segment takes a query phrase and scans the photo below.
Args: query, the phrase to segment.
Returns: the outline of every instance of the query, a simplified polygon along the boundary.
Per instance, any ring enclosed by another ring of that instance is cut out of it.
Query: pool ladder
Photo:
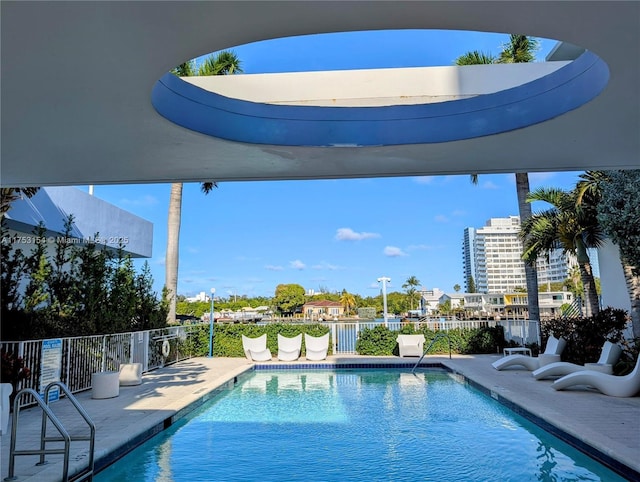
[[[75,482],[86,480],[93,480],[94,468],[95,425],[87,413],[79,403],[77,399],[62,382],[52,382],[46,386],[43,398],[33,388],[24,388],[17,393],[13,405],[13,412],[11,434],[8,476],[3,480],[8,481],[18,479],[15,475],[15,457],[19,455],[40,455],[40,461],[35,465],[44,465],[48,462],[44,459],[47,454],[64,454],[62,481],[67,482],[71,480]],[[16,445],[20,407],[20,400],[25,394],[30,394],[42,410],[42,420],[39,449],[16,450]],[[88,436],[76,436],[72,438],[49,406],[50,390],[58,386],[88,425],[90,432]],[[69,479],[69,467],[70,445],[72,441],[89,441],[89,458],[88,467]],[[47,420],[51,421],[59,433],[59,436],[46,437]],[[64,448],[46,448],[46,442],[64,442]]]
[[[441,338],[447,338],[449,347],[449,357],[451,360],[451,339],[447,333],[438,333],[431,341],[416,364],[415,364],[410,373],[415,373],[416,369],[422,361],[423,359],[435,343],[435,342]]]

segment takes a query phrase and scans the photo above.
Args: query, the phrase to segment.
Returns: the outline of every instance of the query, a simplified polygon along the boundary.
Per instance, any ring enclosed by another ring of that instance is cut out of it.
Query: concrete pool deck
[[[422,363],[440,364],[465,377],[472,384],[519,412],[535,418],[552,432],[557,429],[591,452],[618,466],[630,480],[640,480],[640,397],[622,398],[609,397],[591,390],[569,390],[558,392],[552,389],[550,381],[535,381],[528,371],[513,369],[495,371],[490,364],[502,355],[456,355],[452,359],[442,356],[427,356]],[[118,398],[92,400],[90,390],[75,395],[96,425],[95,459],[97,472],[119,455],[167,427],[193,409],[213,397],[217,391],[233,388],[234,378],[251,369],[253,364],[242,358],[194,358],[144,374],[142,385],[121,388]],[[15,480],[45,482],[62,480],[62,455],[48,455],[48,465],[35,466],[39,456],[17,456],[15,460]],[[31,408],[21,411],[17,449],[38,448],[41,419],[41,409]],[[416,358],[354,356],[330,356],[322,365],[375,364],[415,364]],[[52,404],[53,410],[72,435],[89,432],[69,402],[63,400]],[[70,475],[86,468],[88,457],[88,442],[71,443]],[[10,429],[1,438],[0,478],[7,477],[10,443]],[[296,362],[265,362],[281,365],[319,364],[302,359]]]

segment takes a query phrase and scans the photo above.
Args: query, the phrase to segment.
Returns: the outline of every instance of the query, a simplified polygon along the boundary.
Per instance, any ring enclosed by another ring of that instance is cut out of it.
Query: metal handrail
[[[8,475],[4,480],[8,481],[15,480],[15,457],[19,455],[40,455],[39,465],[46,464],[45,455],[50,454],[64,454],[62,481],[68,482],[70,445],[71,441],[86,440],[90,442],[88,470],[82,472],[77,480],[88,478],[92,480],[94,469],[95,425],[87,413],[68,389],[62,382],[52,382],[44,389],[44,400],[33,388],[25,388],[19,391],[14,398],[10,448]],[[16,450],[16,446],[20,407],[20,400],[25,394],[29,394],[34,398],[36,403],[42,410],[41,441],[39,449]],[[90,429],[90,435],[86,437],[71,437],[60,421],[48,405],[50,390],[56,386],[61,389],[88,425]],[[60,434],[60,437],[46,437],[47,419],[51,421]],[[64,448],[46,449],[46,442],[64,442]]]
[[[452,355],[451,350],[451,340],[447,332],[439,333],[431,340],[431,342],[424,351],[422,355],[418,361],[414,366],[411,371],[413,374],[419,365],[425,356],[438,339],[445,337],[448,339],[449,345],[449,358],[451,359]]]
[[[94,471],[94,454],[96,426],[88,414],[79,403],[76,397],[72,394],[64,383],[57,381],[49,383],[45,388],[44,393],[44,397],[45,404],[49,405],[49,393],[54,387],[58,387],[62,390],[69,401],[88,425],[90,432],[88,436],[73,436],[72,441],[89,441],[89,458],[88,471],[83,475],[83,479],[87,476],[92,476]],[[55,441],[61,441],[60,437],[46,437],[46,426],[47,420],[43,411],[41,438],[41,450],[43,451],[40,456],[40,460],[39,464],[45,464],[45,455],[44,451],[46,442]]]
[[[69,434],[55,415],[36,391],[31,388],[24,388],[17,393],[13,404],[13,413],[11,435],[8,475],[4,480],[8,482],[17,478],[14,474],[15,470],[15,457],[18,455],[31,455],[60,454],[64,454],[63,477],[63,481],[67,482],[68,478],[69,452],[71,439]],[[64,449],[38,449],[16,450],[16,445],[20,406],[19,399],[26,394],[31,394],[43,411],[43,416],[46,415],[52,422],[61,435],[61,439],[64,443]]]

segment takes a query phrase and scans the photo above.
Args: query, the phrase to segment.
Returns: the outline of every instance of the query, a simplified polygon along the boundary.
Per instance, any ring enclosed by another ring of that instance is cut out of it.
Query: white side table
[[[97,372],[93,373],[91,378],[92,394],[92,399],[100,399],[113,398],[119,395],[119,371],[106,371],[104,372]]]
[[[528,356],[532,356],[532,353],[530,348],[524,347],[512,347],[508,348],[504,348],[503,352],[505,356],[514,354],[519,353],[524,354]]]

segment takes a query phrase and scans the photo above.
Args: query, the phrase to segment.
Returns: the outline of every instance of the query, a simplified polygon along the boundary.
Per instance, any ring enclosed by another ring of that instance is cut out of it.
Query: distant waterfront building
[[[496,293],[513,292],[519,289],[526,289],[526,280],[524,264],[521,258],[523,249],[521,240],[519,239],[520,223],[520,216],[510,216],[506,218],[492,218],[488,220],[485,226],[478,228],[465,228],[463,239],[463,265],[466,291],[468,287],[469,276],[473,277],[476,293]],[[560,250],[555,250],[547,257],[540,257],[537,263],[538,283],[541,284],[565,281],[576,261],[574,256],[565,254]]]
[[[206,292],[202,291],[193,297],[187,297],[186,300],[188,302],[208,302],[210,301],[210,297]]]

